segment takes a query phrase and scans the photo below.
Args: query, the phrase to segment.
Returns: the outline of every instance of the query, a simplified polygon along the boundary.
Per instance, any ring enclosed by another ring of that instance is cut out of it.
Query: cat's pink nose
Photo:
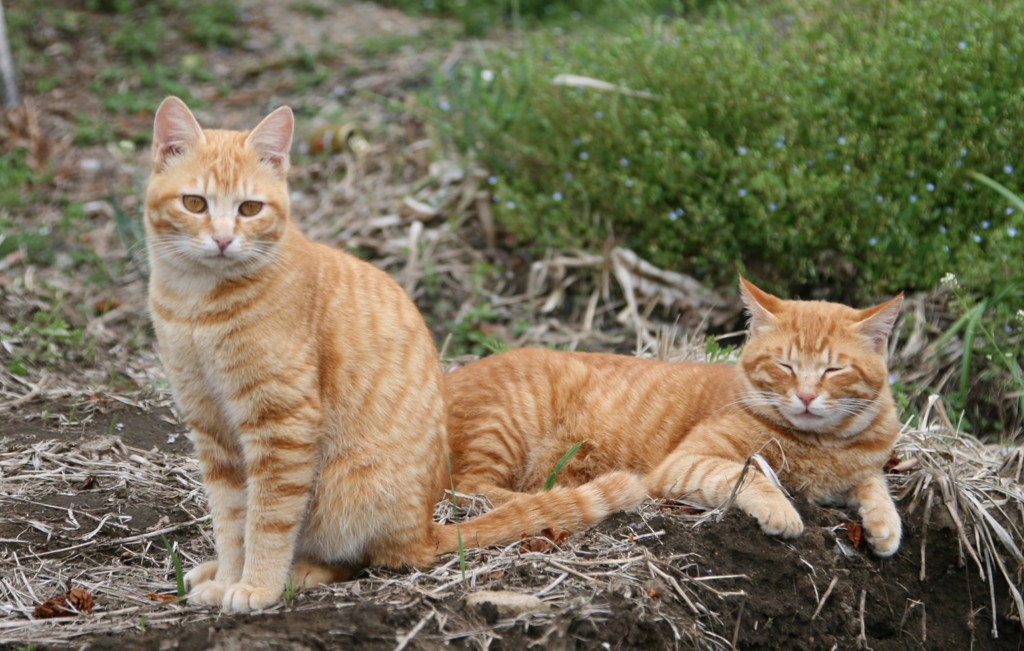
[[[797,396],[805,406],[809,406],[813,402],[817,396],[812,392],[802,391],[798,392]]]
[[[232,243],[234,239],[233,236],[214,236],[213,239],[218,246],[221,252],[224,252],[228,246]]]

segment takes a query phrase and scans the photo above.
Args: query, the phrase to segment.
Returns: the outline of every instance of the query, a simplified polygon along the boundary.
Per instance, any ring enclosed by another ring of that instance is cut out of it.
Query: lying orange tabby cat
[[[738,364],[667,363],[616,355],[520,349],[477,361],[445,376],[456,488],[488,495],[496,504],[540,487],[553,465],[578,441],[586,441],[558,477],[560,482],[577,486],[610,472],[623,470],[644,474],[650,495],[685,498],[713,507],[727,502],[748,458],[759,452],[785,484],[819,503],[843,502],[860,510],[869,543],[878,555],[891,556],[899,546],[902,525],[881,473],[900,427],[889,388],[884,354],[886,342],[901,305],[903,296],[861,311],[835,303],[780,300],[741,278],[742,297],[751,315],[751,335]],[[754,465],[747,473],[748,482],[736,497],[736,505],[757,519],[765,533],[793,538],[803,531],[802,521],[783,491]]]
[[[152,174],[146,195],[145,222],[151,271],[150,306],[163,361],[180,409],[191,429],[211,507],[217,558],[188,572],[191,601],[241,611],[267,607],[279,598],[291,570],[299,587],[344,577],[347,567],[369,564],[427,565],[437,553],[458,549],[457,527],[436,525],[431,516],[449,480],[441,373],[433,340],[412,301],[386,273],[341,252],[307,240],[290,220],[287,181],[294,115],[286,106],[271,113],[251,132],[203,130],[184,103],[171,96],[160,105],[155,118]],[[460,525],[466,546],[509,542],[547,527],[579,528],[645,496],[639,478],[620,472],[586,488],[524,498]]]

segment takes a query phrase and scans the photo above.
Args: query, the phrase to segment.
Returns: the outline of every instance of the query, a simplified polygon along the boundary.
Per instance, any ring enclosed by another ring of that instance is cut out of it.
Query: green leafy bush
[[[480,36],[500,25],[536,26],[542,24],[572,24],[584,21],[590,24],[597,22],[607,24],[639,11],[647,12],[652,10],[669,11],[677,4],[671,0],[647,0],[641,4],[636,0],[386,0],[383,4],[394,6],[408,13],[413,13],[453,17],[459,21],[467,35]]]
[[[992,289],[1017,277],[1024,252],[1024,215],[965,173],[974,169],[1018,190],[1024,146],[1024,2],[977,0],[935,0],[907,3],[867,0],[858,4],[813,0],[809,2],[723,3],[691,18],[627,20],[619,29],[582,31],[569,38],[553,33],[533,33],[519,52],[490,52],[487,60],[458,68],[437,80],[430,103],[444,141],[490,166],[497,222],[535,247],[599,247],[610,235],[661,266],[692,273],[713,285],[731,285],[738,267],[787,296],[813,287],[845,300],[863,300],[899,291],[934,287],[943,274],[952,270],[973,287]],[[635,92],[551,84],[558,73],[585,75]]]

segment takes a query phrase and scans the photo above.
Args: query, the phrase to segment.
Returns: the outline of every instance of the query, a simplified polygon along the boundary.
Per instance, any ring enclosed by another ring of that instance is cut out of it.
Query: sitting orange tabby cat
[[[485,494],[498,504],[539,487],[553,466],[575,442],[586,441],[558,476],[560,482],[578,486],[615,470],[645,474],[648,491],[654,496],[683,497],[711,507],[727,502],[748,458],[759,452],[784,483],[820,503],[843,502],[860,510],[869,543],[878,555],[891,556],[899,546],[902,525],[881,473],[900,427],[889,388],[884,354],[887,340],[902,303],[902,296],[863,311],[833,303],[780,300],[741,278],[742,297],[751,315],[751,335],[737,365],[659,362],[625,356],[521,349],[477,361],[446,376],[454,475],[458,490]],[[756,519],[767,534],[795,537],[803,531],[802,521],[785,494],[754,466],[735,503]]]
[[[146,195],[145,222],[151,272],[150,306],[163,361],[180,409],[191,429],[210,503],[217,558],[188,572],[191,601],[241,611],[266,607],[279,599],[291,570],[299,587],[344,577],[348,567],[366,564],[425,565],[437,554],[459,548],[458,528],[433,522],[433,509],[448,482],[446,455],[448,450],[440,367],[432,338],[412,301],[386,273],[339,251],[307,240],[291,220],[287,182],[294,116],[286,106],[275,110],[250,132],[203,130],[183,102],[171,96],[160,105],[155,118],[152,174]],[[644,498],[640,478],[621,472],[592,486],[522,499],[460,525],[466,546],[510,542],[546,527],[579,528]]]

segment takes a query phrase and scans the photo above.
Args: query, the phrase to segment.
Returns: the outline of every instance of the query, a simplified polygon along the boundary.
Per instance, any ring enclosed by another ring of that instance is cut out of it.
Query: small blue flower
[[[783,148],[785,145],[785,138],[784,136],[780,136],[776,139],[775,143],[775,147],[779,148]]]
[[[972,185],[969,183],[965,182],[963,185],[963,189],[968,191],[972,189]]]
[[[894,385],[898,380],[897,376],[891,373],[888,377],[888,381],[890,385]]]
[[[967,155],[969,150],[966,148],[962,148],[960,152],[961,157],[962,156],[966,156]]]
[[[840,145],[844,145],[848,142],[844,136],[839,136],[841,137],[837,138],[837,143]]]
[[[940,225],[938,229],[940,233],[945,234],[949,231],[948,230],[946,226],[942,225]]]
[[[509,209],[515,209],[516,205],[514,201],[509,201],[504,205]]]
[[[603,111],[596,111],[594,114],[595,118],[600,119],[604,117],[604,115]]]
[[[588,160],[589,158],[589,153],[584,151],[585,152],[580,152],[579,157],[582,160]]]
[[[685,210],[681,208],[678,208],[673,211],[676,216],[679,217],[685,216],[686,214]]]
[[[1018,234],[1018,229],[1010,225],[1007,229],[1007,234],[1011,237],[1016,237]]]
[[[835,158],[835,153],[833,152],[828,152],[826,155],[827,159],[831,159],[830,160]]]
[[[579,146],[581,143],[581,139],[577,138],[575,138],[572,140],[572,144],[575,146]]]
[[[561,192],[557,191],[552,194],[552,199],[556,201],[560,201],[563,199],[563,195]]]
[[[563,174],[563,178],[567,181],[572,181],[574,177],[572,173],[570,172],[566,172]]]
[[[843,167],[844,172],[850,172],[851,170],[851,169],[850,165],[846,164],[844,164]]]
[[[876,201],[880,203],[884,202],[885,199],[884,198],[881,194],[876,195]]]
[[[907,174],[909,178],[914,178],[916,175],[916,171],[912,170],[909,170]]]
[[[909,200],[912,203],[916,203],[918,198],[917,195],[910,195]]]
[[[1012,215],[1015,211],[1016,210],[1012,207],[1008,207],[1007,209],[1006,207],[1005,214],[1008,215]]]
[[[445,100],[441,100],[440,102],[439,100],[438,106],[442,111],[446,111],[450,110],[450,106],[449,102]]]
[[[493,175],[488,177],[488,182],[490,185],[494,185],[498,183],[498,177]]]
[[[986,229],[990,228],[991,224],[989,220],[983,220],[981,223],[982,228]]]
[[[807,161],[807,166],[809,167],[814,166],[815,162],[813,159],[811,159]]]
[[[627,166],[631,163],[630,162],[628,158],[622,157],[619,162],[621,166]]]
[[[1004,164],[1003,171],[1007,174],[1013,174],[1014,170],[1013,166],[1009,164],[1005,165]]]
[[[926,184],[926,189],[930,192],[934,191],[935,189],[935,185],[931,183],[927,183],[929,184]]]
[[[739,146],[736,151],[741,155],[745,155],[749,152],[747,148],[743,146]]]
[[[977,234],[973,234],[972,236],[972,240],[977,243],[979,243],[983,240],[981,236]]]
[[[953,212],[953,208],[951,206],[947,206],[943,209],[945,213],[950,214]]]
[[[627,179],[625,182],[626,187],[633,187],[634,183],[632,179]]]
[[[870,238],[869,243],[871,246],[875,246],[878,242],[878,238],[877,237],[874,237]]]
[[[946,245],[943,247],[945,252],[950,252],[950,247],[947,245]]]
[[[965,50],[967,47],[967,42],[962,40],[957,43],[957,45],[960,50]]]
[[[747,194],[747,190],[744,188],[740,188],[738,191],[738,195],[741,197],[745,197]]]
[[[772,202],[768,204],[768,207],[769,211],[773,212],[777,210],[778,206],[773,202]]]
[[[668,218],[673,221],[677,220],[678,219],[678,215],[673,211],[668,213]]]

